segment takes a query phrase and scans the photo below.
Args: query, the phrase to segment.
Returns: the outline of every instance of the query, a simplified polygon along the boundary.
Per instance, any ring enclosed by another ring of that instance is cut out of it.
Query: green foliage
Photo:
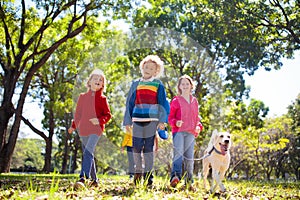
[[[250,125],[241,130],[235,130],[232,132],[234,139],[232,152],[232,163],[235,173],[237,173],[248,178],[264,178],[269,180],[273,177],[285,179],[285,173],[293,174],[297,179],[297,174],[287,168],[286,163],[291,163],[292,158],[286,157],[288,149],[292,148],[294,138],[290,128],[291,119],[284,116],[272,119],[264,119],[265,123],[263,127],[259,128]]]
[[[19,139],[16,144],[15,153],[14,153],[12,158],[11,167],[15,169],[27,167],[34,167],[39,171],[42,169],[43,165],[43,153],[45,153],[45,143],[43,140],[37,139]]]
[[[211,1],[205,1],[201,0],[193,1],[186,0],[182,1],[149,1],[150,6],[141,6],[134,12],[133,19],[133,23],[135,27],[143,28],[152,27],[164,27],[184,34],[192,38],[198,43],[209,51],[214,63],[217,67],[225,72],[226,88],[232,91],[232,97],[241,99],[243,95],[247,95],[247,89],[244,84],[243,74],[247,73],[251,76],[260,66],[269,70],[272,68],[279,69],[281,66],[280,58],[285,57],[291,57],[294,51],[299,49],[299,32],[296,27],[300,20],[299,7],[295,1],[288,2],[276,1],[269,2],[261,1],[221,1],[217,0]]]
[[[299,148],[300,144],[299,133],[299,98],[290,106],[287,117],[271,119],[265,119],[268,109],[261,101],[251,100],[248,106],[243,102],[243,98],[248,96],[249,88],[245,87],[243,75],[247,73],[252,75],[259,67],[279,69],[281,65],[280,59],[284,57],[291,58],[295,50],[299,49],[299,6],[296,1],[205,1],[201,0],[193,1],[188,0],[180,1],[148,1],[148,4],[136,4],[136,9],[132,11],[132,26],[139,29],[125,34],[109,28],[110,20],[100,20],[99,16],[110,16],[114,19],[121,17],[128,19],[126,13],[130,9],[132,1],[94,1],[90,3],[74,1],[49,1],[37,1],[22,13],[22,4],[11,1],[0,2],[1,22],[0,35],[1,71],[0,81],[1,89],[1,123],[6,124],[16,111],[15,116],[21,116],[22,108],[27,92],[44,107],[43,125],[49,134],[36,132],[45,139],[52,139],[53,134],[57,134],[59,141],[59,152],[55,153],[56,168],[62,165],[61,158],[64,154],[68,157],[70,149],[76,151],[74,135],[66,135],[66,130],[70,125],[70,120],[78,95],[86,90],[85,81],[91,70],[98,68],[103,70],[108,80],[106,94],[108,98],[113,117],[106,126],[105,145],[101,143],[97,152],[98,164],[104,170],[109,166],[119,169],[124,169],[124,157],[120,155],[119,148],[123,136],[122,123],[126,95],[133,80],[141,76],[138,66],[140,61],[148,54],[158,54],[165,63],[165,74],[161,79],[166,86],[168,99],[171,100],[176,94],[176,82],[178,77],[184,74],[190,75],[197,84],[194,94],[199,100],[199,108],[204,130],[197,139],[196,155],[200,154],[210,132],[215,128],[230,130],[234,137],[233,167],[239,174],[245,171],[246,177],[260,177],[262,173],[267,178],[274,174],[278,177],[285,172],[299,174]],[[17,167],[26,156],[31,158],[27,162],[34,165],[32,155],[24,155],[15,150],[14,162]],[[12,96],[17,90],[21,90],[20,105],[12,105]],[[168,148],[170,141],[162,143],[163,160],[169,160]],[[75,2],[80,9],[67,8]],[[61,13],[60,18],[53,14],[57,8]],[[18,127],[19,120],[12,127]],[[4,136],[4,127],[0,136]],[[12,138],[18,133],[11,133]],[[266,159],[271,164],[265,165]],[[2,158],[9,157],[3,154]],[[288,169],[289,164],[293,169]],[[159,173],[164,173],[162,168]]]
[[[293,120],[292,125],[292,129],[295,133],[296,134],[300,137],[300,93],[292,104],[288,106],[288,111],[287,115]]]
[[[247,106],[244,102],[238,101],[234,102],[236,103],[231,103],[228,107],[226,115],[225,123],[230,131],[241,130],[247,129],[249,127],[254,127],[258,129],[262,128],[264,124],[264,120],[269,110],[269,108],[265,106],[263,102],[258,100],[252,99],[251,98],[249,105]]]

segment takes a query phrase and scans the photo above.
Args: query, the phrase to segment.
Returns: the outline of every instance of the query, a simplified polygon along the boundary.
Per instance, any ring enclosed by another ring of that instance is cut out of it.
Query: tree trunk
[[[46,150],[45,154],[44,163],[43,172],[48,173],[52,172],[51,171],[51,161],[52,145],[52,136],[51,138],[47,138],[46,141]]]
[[[68,162],[70,158],[70,150],[69,141],[71,144],[71,138],[72,138],[70,134],[68,133],[68,129],[71,125],[72,119],[73,114],[71,113],[65,113],[64,116],[64,122],[66,133],[65,135],[62,135],[62,143],[64,144],[63,157],[61,173],[63,174],[70,173],[71,169],[70,168],[68,172]],[[72,162],[70,159],[69,165],[71,165],[71,161]]]
[[[61,172],[62,174],[66,174],[67,172],[67,167],[69,166],[67,166],[69,158],[69,154],[70,150],[68,143],[70,136],[67,130],[68,128],[69,127],[65,127],[66,129],[66,135],[62,137],[65,139],[63,139],[64,147],[63,155],[62,166]]]
[[[43,172],[48,173],[52,172],[51,171],[51,167],[52,149],[52,145],[54,132],[55,128],[54,113],[52,108],[50,108],[49,111],[49,122],[48,120],[49,128],[49,136],[45,139],[46,145],[46,150],[45,154]]]
[[[7,156],[8,146],[6,142],[7,138],[7,133],[9,130],[7,129],[8,125],[8,122],[12,115],[8,115],[5,108],[1,107],[0,110],[0,119],[1,117],[0,124],[0,173],[3,172],[9,172],[9,170],[10,166],[5,163],[10,163],[10,161]]]
[[[10,171],[10,165],[11,155],[9,155],[11,151],[12,151],[15,144],[10,144],[9,142],[14,140],[15,139],[11,137],[10,133],[13,129],[9,124],[10,119],[13,117],[15,110],[14,106],[12,103],[11,104],[15,86],[15,82],[13,79],[15,70],[8,70],[5,74],[4,81],[4,90],[2,102],[0,109],[0,173],[2,172],[6,173]],[[16,130],[15,127],[14,130]]]
[[[3,100],[3,105],[0,107],[5,109],[1,109],[2,115],[7,116],[1,123],[1,128],[0,133],[3,142],[4,139],[4,145],[2,145],[0,155],[0,173],[3,172],[7,173],[10,172],[10,164],[13,152],[15,147],[22,118],[22,113],[24,105],[27,92],[33,75],[33,71],[29,71],[24,81],[22,90],[19,97],[16,109],[15,110],[12,103],[12,95],[10,95],[14,93],[15,84],[15,80],[10,77],[5,77],[6,80],[11,80],[11,85],[7,85],[5,82],[4,94],[6,95]],[[7,132],[7,128],[9,127],[9,121],[8,121],[11,117],[14,112],[14,119],[11,130],[9,131],[9,135],[7,144],[5,140]],[[11,73],[15,72],[15,70],[12,70]]]
[[[80,149],[81,145],[80,138],[77,133],[74,139],[74,145],[73,143],[74,148],[73,151],[72,164],[72,168],[71,173],[74,173],[78,166],[77,167],[77,163],[76,160],[77,162],[78,153]]]
[[[7,105],[2,105],[0,108],[0,153],[4,147],[6,143],[7,132],[10,131],[6,128],[8,128],[9,120],[13,115],[13,105],[11,104],[5,104]],[[1,156],[0,158],[1,160]],[[2,163],[1,161],[0,163]]]
[[[0,157],[0,173],[2,172],[6,173],[10,172],[10,164],[13,153],[16,143],[18,135],[20,124],[21,120],[20,111],[17,111],[15,114],[14,122],[9,135],[8,142],[4,144],[2,150],[1,148]],[[6,130],[0,130],[4,132],[3,136],[5,135],[6,137]],[[8,128],[8,123],[7,126]]]
[[[10,171],[10,161],[9,157],[6,157],[8,149],[7,144],[5,144],[2,149],[0,153],[0,173],[9,173]]]

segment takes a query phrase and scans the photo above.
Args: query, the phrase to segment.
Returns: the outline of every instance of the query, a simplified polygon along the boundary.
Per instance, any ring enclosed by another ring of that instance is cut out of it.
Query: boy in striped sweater
[[[153,149],[155,138],[157,128],[164,129],[167,122],[168,115],[170,107],[169,108],[169,103],[166,98],[166,94],[165,89],[162,83],[158,78],[164,71],[163,63],[159,57],[155,55],[149,55],[142,60],[140,64],[140,68],[142,75],[140,79],[133,81],[126,100],[126,107],[123,124],[128,132],[132,127],[133,133],[133,147],[135,168],[134,183],[137,184],[140,182],[142,177],[144,177],[144,182],[149,186],[151,186],[153,182],[153,176],[152,172],[153,168]],[[142,158],[141,152],[143,152],[144,162],[144,169],[143,171]]]

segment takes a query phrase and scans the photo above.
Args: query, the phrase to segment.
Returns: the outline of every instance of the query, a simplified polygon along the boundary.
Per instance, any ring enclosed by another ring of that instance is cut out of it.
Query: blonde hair
[[[88,79],[86,83],[86,87],[87,87],[89,91],[90,87],[91,89],[90,82],[94,75],[98,75],[102,77],[103,81],[103,86],[100,90],[102,93],[106,91],[106,79],[104,74],[102,70],[98,69],[94,69],[96,70],[93,70],[90,74]]]
[[[183,75],[180,77],[179,78],[177,86],[177,91],[180,96],[182,93],[181,89],[179,87],[183,79],[187,79],[190,83],[191,85],[191,89],[192,91],[195,87],[195,84],[191,77],[187,75]]]
[[[156,64],[157,70],[157,71],[154,77],[157,78],[163,75],[164,69],[163,61],[156,55],[149,55],[147,56],[141,61],[139,66],[142,73],[143,73],[143,68],[145,63],[150,62],[152,62]]]

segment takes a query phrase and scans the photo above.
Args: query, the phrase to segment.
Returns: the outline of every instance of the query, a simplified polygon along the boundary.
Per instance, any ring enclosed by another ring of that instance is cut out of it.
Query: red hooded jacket
[[[105,124],[111,119],[111,115],[109,106],[107,101],[106,96],[103,95],[101,91],[96,91],[96,92],[89,90],[88,92],[80,94],[77,104],[74,119],[72,124],[72,128],[77,129],[75,128],[79,129],[79,135],[82,136],[87,136],[92,134],[96,134],[100,136],[103,132],[105,127]],[[100,125],[93,125],[89,120],[93,118],[98,118],[99,124]]]

